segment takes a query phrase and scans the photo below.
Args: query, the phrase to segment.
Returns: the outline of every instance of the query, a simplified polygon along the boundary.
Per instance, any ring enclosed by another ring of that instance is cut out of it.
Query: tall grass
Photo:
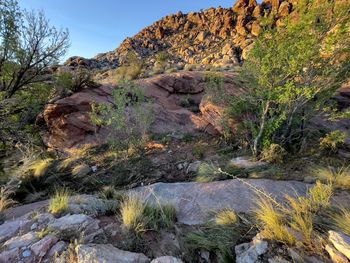
[[[340,212],[333,215],[331,217],[336,228],[337,228],[347,235],[350,236],[350,210],[347,209],[343,207],[341,207]]]
[[[37,177],[43,176],[47,171],[54,159],[49,158],[42,160],[38,160],[32,163],[31,168],[33,171],[34,176]]]
[[[7,209],[16,203],[11,197],[14,193],[14,191],[7,187],[3,186],[0,189],[0,213],[2,213]]]
[[[314,175],[320,180],[325,183],[329,183],[331,184],[336,188],[338,188],[344,190],[350,190],[350,172],[349,167],[343,167],[339,168],[319,168],[315,170]]]

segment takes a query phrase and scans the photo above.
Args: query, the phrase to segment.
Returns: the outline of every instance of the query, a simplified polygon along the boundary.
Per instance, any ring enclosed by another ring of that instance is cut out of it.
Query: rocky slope
[[[202,99],[206,90],[205,73],[201,72],[181,72],[159,75],[151,78],[143,79],[137,81],[138,86],[141,87],[145,94],[152,102],[152,107],[155,118],[151,127],[151,132],[159,134],[171,134],[174,136],[182,136],[189,133],[204,132],[214,133],[222,131],[221,121],[222,110],[208,101]],[[112,90],[117,87],[113,86],[104,85],[97,88],[87,88],[70,96],[53,102],[47,105],[43,113],[38,117],[37,122],[42,129],[42,136],[46,144],[50,147],[60,150],[66,149],[87,144],[100,144],[104,143],[108,133],[106,128],[102,127],[97,130],[95,126],[91,124],[89,114],[91,107],[91,103],[112,103]],[[232,93],[239,94],[241,89],[239,82],[235,78],[235,74],[231,73],[225,73],[224,87]]]
[[[198,12],[193,12],[186,14],[179,12],[176,14],[167,16],[156,22],[152,25],[143,29],[133,37],[125,39],[121,45],[113,51],[98,55],[92,59],[87,59],[80,57],[73,57],[67,60],[66,65],[74,67],[79,66],[94,68],[103,68],[107,69],[120,66],[126,61],[127,57],[130,52],[135,52],[139,58],[143,58],[148,66],[153,66],[156,62],[155,55],[163,50],[166,54],[168,63],[174,65],[181,67],[185,64],[198,64],[219,66],[232,65],[238,64],[244,58],[251,47],[255,37],[259,35],[263,18],[274,12],[274,23],[279,26],[284,23],[280,20],[292,12],[296,0],[265,0],[261,4],[257,4],[256,0],[238,0],[232,8],[212,8]]]

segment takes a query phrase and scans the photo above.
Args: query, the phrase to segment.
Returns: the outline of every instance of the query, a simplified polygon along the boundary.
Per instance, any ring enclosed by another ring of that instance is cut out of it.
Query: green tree
[[[50,25],[43,12],[27,11],[20,9],[17,2],[13,0],[0,0],[0,58],[0,92],[4,93],[6,98],[12,97],[18,90],[26,88],[35,83],[40,83],[47,79],[46,71],[49,67],[58,62],[61,57],[65,54],[69,45],[69,34],[67,30],[58,30]]]
[[[294,143],[304,136],[305,130],[305,125],[310,118],[320,113],[327,101],[349,76],[350,60],[349,52],[350,44],[350,34],[349,30],[350,16],[350,4],[346,1],[342,3],[330,1],[322,1],[321,5],[309,0],[307,5],[296,6],[298,17],[294,16],[287,17],[284,22],[285,26],[280,28],[266,29],[256,42],[242,68],[241,77],[246,88],[243,96],[233,97],[229,113],[236,118],[241,118],[241,131],[251,147],[254,156],[258,156],[261,151],[274,143],[284,146]]]

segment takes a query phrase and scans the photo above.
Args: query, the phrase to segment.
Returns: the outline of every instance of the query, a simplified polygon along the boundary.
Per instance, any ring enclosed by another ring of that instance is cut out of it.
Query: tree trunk
[[[254,158],[256,158],[258,154],[260,143],[262,137],[265,130],[266,122],[267,115],[270,107],[270,101],[268,101],[265,106],[263,110],[261,118],[261,122],[258,135],[256,137],[254,140],[253,145],[253,154]]]

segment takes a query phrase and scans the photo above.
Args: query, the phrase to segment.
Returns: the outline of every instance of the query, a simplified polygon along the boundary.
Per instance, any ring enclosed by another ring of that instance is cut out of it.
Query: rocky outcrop
[[[182,72],[160,75],[150,78],[138,80],[137,83],[143,90],[145,94],[152,102],[152,106],[154,114],[154,121],[151,127],[151,132],[160,134],[164,133],[168,133],[179,136],[189,133],[193,133],[205,131],[213,132],[222,130],[220,121],[221,115],[216,114],[217,110],[215,106],[209,106],[209,101],[203,99],[207,85],[205,81],[205,73],[197,72]],[[41,115],[37,118],[37,123],[42,129],[42,137],[45,143],[50,147],[60,150],[64,150],[89,144],[94,145],[105,143],[109,130],[105,127],[101,127],[97,129],[91,122],[89,114],[93,102],[100,104],[113,102],[112,96],[113,86],[99,86],[101,87],[90,89],[85,89],[70,96],[48,104]],[[239,92],[239,85],[235,80],[235,75],[228,73],[224,75],[224,87],[232,93]]]
[[[133,37],[125,39],[119,47],[113,51],[98,55],[92,59],[86,59],[79,57],[73,57],[67,60],[66,66],[76,67],[101,68],[107,69],[120,66],[126,61],[129,53],[132,52],[136,53],[138,57],[144,59],[147,66],[153,66],[155,62],[155,55],[162,51],[166,52],[168,57],[167,62],[172,65],[187,64],[210,64],[218,66],[239,64],[242,59],[244,59],[254,40],[260,34],[261,30],[260,22],[263,17],[273,13],[276,25],[282,25],[281,19],[288,15],[293,9],[294,1],[290,0],[276,1],[265,0],[261,4],[257,4],[256,0],[238,0],[232,8],[211,8],[198,12],[193,12],[186,14],[179,12],[177,14],[169,15],[156,22],[152,25],[143,29]],[[230,52],[224,52],[223,47],[230,45]]]

